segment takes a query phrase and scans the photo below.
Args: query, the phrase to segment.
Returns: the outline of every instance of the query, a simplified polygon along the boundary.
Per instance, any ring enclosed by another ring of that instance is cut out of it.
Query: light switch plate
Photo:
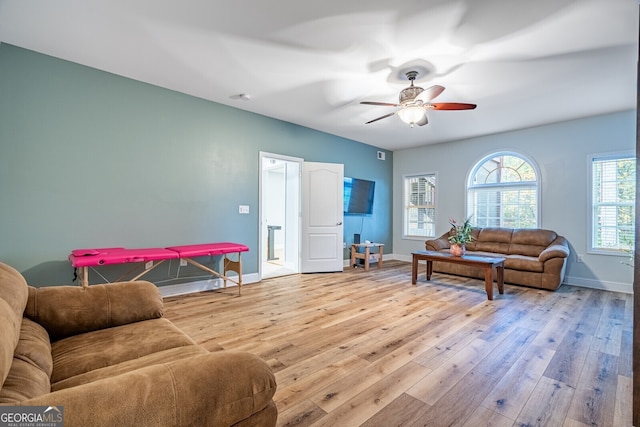
[[[240,205],[239,208],[239,213],[242,214],[249,214],[250,210],[249,206],[247,205]]]

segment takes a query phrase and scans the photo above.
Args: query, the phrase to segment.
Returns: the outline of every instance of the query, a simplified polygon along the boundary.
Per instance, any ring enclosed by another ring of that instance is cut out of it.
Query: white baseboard
[[[411,263],[412,261],[412,256],[410,255],[392,255],[392,259]]]
[[[565,276],[563,283],[569,285],[602,290],[629,294],[633,294],[633,285],[628,283],[616,282],[611,282],[577,277]]]
[[[222,279],[217,278],[215,279],[210,279],[171,285],[161,286],[158,287],[163,298],[166,297],[181,295],[211,290],[222,289],[224,288],[224,283]],[[243,286],[251,283],[255,283],[259,281],[259,276],[256,272],[252,274],[247,274],[243,275]],[[227,288],[236,287],[237,283],[227,280]]]

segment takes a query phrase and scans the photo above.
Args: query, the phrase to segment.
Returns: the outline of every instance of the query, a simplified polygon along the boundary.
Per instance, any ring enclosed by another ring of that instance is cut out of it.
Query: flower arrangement
[[[471,229],[472,229],[470,222],[471,216],[469,216],[462,225],[458,224],[455,219],[449,218],[449,222],[452,227],[448,239],[450,243],[458,245],[464,245],[472,241]]]

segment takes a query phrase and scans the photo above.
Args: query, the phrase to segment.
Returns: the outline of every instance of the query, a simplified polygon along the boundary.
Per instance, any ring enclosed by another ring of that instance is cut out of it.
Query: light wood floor
[[[240,298],[234,289],[166,298],[165,316],[209,350],[238,349],[258,354],[272,366],[279,384],[275,399],[279,412],[278,426],[465,426],[547,426],[570,427],[603,426],[626,427],[631,425],[632,296],[563,285],[556,293],[505,285],[505,293],[487,301],[483,282],[435,273],[431,282],[426,282],[422,265],[417,286],[411,286],[410,264],[397,261],[386,262],[381,270],[346,269],[344,273],[296,275],[271,279],[245,286]]]

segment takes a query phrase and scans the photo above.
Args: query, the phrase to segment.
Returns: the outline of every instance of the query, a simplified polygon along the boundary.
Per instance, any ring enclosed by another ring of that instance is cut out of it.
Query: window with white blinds
[[[472,216],[471,222],[478,227],[538,228],[539,195],[539,185],[536,170],[531,162],[520,155],[515,153],[495,153],[484,158],[473,167],[467,190],[467,213]]]
[[[421,175],[404,176],[404,224],[403,231],[404,237],[435,237],[435,206],[436,174],[425,174]]]
[[[619,252],[633,250],[635,235],[634,229],[635,213],[635,202],[636,158],[631,154],[616,154],[605,156],[592,156],[591,161],[592,191],[592,225],[591,250]]]

